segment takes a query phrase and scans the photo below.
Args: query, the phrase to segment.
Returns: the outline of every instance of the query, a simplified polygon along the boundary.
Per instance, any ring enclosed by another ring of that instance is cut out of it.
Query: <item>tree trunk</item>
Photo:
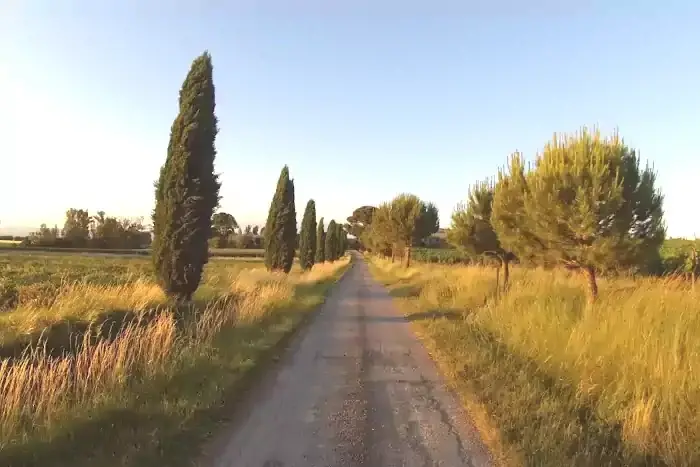
[[[501,268],[499,265],[496,270],[496,298],[500,297],[499,296],[500,290],[500,272]]]
[[[503,290],[506,291],[508,287],[509,281],[509,260],[507,259],[503,259],[502,262],[504,270],[503,281]]]
[[[586,266],[584,269],[585,274],[587,278],[588,284],[588,292],[589,290],[588,299],[589,303],[594,303],[598,296],[598,288],[596,280],[596,273],[594,268],[590,266]]]
[[[406,268],[408,268],[410,267],[411,259],[411,246],[409,245],[406,250],[407,257],[406,262]]]

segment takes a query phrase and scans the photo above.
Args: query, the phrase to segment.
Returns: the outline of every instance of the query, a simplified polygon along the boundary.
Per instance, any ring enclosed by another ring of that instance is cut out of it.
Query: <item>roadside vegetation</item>
[[[687,281],[676,278],[602,278],[596,307],[588,306],[585,290],[581,287],[579,274],[569,271],[514,267],[508,292],[500,298],[493,267],[420,265],[407,269],[389,260],[371,257],[372,273],[390,288],[392,295],[472,414],[486,440],[505,465],[551,466],[574,465],[600,466],[697,465],[700,461],[700,374],[694,370],[700,362],[700,303]]]
[[[700,363],[700,308],[696,293],[697,241],[665,240],[663,198],[655,183],[656,175],[617,134],[607,137],[585,129],[574,135],[556,135],[529,164],[520,153],[513,154],[497,177],[472,184],[465,201],[453,213],[446,240],[468,265],[455,266],[422,264],[411,266],[406,246],[418,246],[421,228],[418,212],[407,208],[406,194],[378,207],[364,227],[363,247],[371,254],[373,271],[390,289],[478,421],[485,439],[506,465],[601,465],[624,466],[660,465],[687,466],[700,464],[700,380],[694,370]]]

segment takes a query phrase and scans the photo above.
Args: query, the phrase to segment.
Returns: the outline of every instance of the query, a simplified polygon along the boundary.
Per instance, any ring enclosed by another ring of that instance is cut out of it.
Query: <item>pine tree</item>
[[[598,131],[590,132],[584,128],[580,133],[570,136],[556,136],[545,147],[530,172],[525,173],[518,158],[511,159],[511,174],[498,180],[502,186],[496,188],[493,211],[496,230],[503,245],[511,244],[539,260],[582,271],[587,279],[589,301],[596,301],[598,290],[596,278],[597,271],[641,266],[661,244],[665,235],[662,206],[663,198],[655,187],[655,173],[648,167],[642,170],[636,153],[624,144],[617,134],[604,139]]]
[[[207,51],[194,60],[181,88],[179,98],[179,113],[172,125],[166,160],[160,171],[160,177],[156,184],[153,218],[154,238],[152,248],[153,263],[160,283],[166,294],[180,301],[189,301],[200,283],[204,266],[208,261],[208,240],[211,236],[211,218],[218,205],[220,184],[214,170],[215,150],[215,139],[218,132],[215,110],[215,92],[211,57]]]
[[[324,219],[323,217],[318,221],[318,225],[316,235],[316,243],[315,260],[315,264],[319,264],[325,262],[326,259],[325,254],[325,244],[326,234],[324,228]]]
[[[406,268],[410,267],[410,263],[412,251],[412,244],[424,204],[417,196],[410,194],[400,194],[392,200],[390,210],[390,215],[392,230],[392,235],[395,240],[394,248],[396,252],[401,251],[405,252],[406,256]]]
[[[487,256],[495,259],[498,265],[497,282],[498,288],[498,277],[502,266],[504,274],[503,288],[507,289],[509,278],[509,263],[516,258],[513,254],[502,247],[491,222],[494,193],[495,186],[492,182],[487,181],[483,183],[477,183],[469,189],[468,203],[458,207],[453,214],[451,227],[448,232],[448,240],[452,245],[464,250],[472,256]]]
[[[325,260],[331,262],[337,260],[337,237],[338,233],[337,229],[337,225],[334,220],[331,220],[328,225],[328,227],[325,242]]]
[[[308,270],[312,268],[315,261],[317,241],[316,237],[317,233],[315,202],[312,198],[307,203],[302,222],[299,250],[299,261],[303,270]]]
[[[297,233],[294,188],[293,180],[290,180],[289,168],[285,165],[281,172],[275,193],[271,203],[265,229],[264,247],[265,251],[265,264],[267,269],[271,271],[283,271],[287,274],[291,270],[295,253]]]

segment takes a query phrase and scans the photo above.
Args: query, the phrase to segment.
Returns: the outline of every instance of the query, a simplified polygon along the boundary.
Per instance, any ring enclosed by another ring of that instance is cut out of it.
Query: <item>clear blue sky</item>
[[[298,212],[312,196],[325,219],[344,219],[357,206],[385,201],[399,192],[412,192],[439,205],[443,227],[473,181],[494,175],[516,148],[531,157],[555,131],[575,131],[582,125],[598,125],[606,132],[618,127],[623,137],[657,167],[671,236],[700,234],[697,188],[700,183],[700,7],[691,2],[610,2],[544,2],[476,2],[380,2],[316,2],[297,0],[271,0],[264,9],[249,1],[162,2],[14,1],[0,1],[0,231],[13,226],[36,228],[41,222],[62,224],[65,209],[73,206],[120,216],[149,216],[153,203],[153,182],[165,158],[170,126],[177,111],[177,92],[193,58],[208,48],[214,59],[219,125],[217,170],[222,172],[222,207],[243,223],[263,223],[280,169],[287,163],[295,180]]]

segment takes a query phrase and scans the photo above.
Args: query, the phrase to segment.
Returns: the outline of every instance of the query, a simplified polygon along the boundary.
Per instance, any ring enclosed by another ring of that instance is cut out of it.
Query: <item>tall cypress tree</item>
[[[315,263],[318,264],[325,262],[325,239],[326,235],[324,229],[324,219],[320,218],[317,229],[316,236],[316,244],[315,259]]]
[[[344,252],[343,237],[344,230],[342,224],[338,223],[336,226],[337,233],[336,240],[336,253],[335,257],[338,259],[343,256]]]
[[[160,176],[155,186],[155,208],[152,216],[154,233],[152,252],[153,263],[160,283],[166,294],[180,301],[189,301],[200,283],[204,266],[208,261],[208,240],[211,236],[211,219],[219,201],[219,187],[218,175],[214,173],[215,139],[218,132],[215,110],[215,92],[211,57],[207,51],[194,60],[181,88],[179,96],[179,112],[172,125],[166,160],[160,171]]]
[[[331,220],[328,225],[328,227],[325,242],[325,255],[326,261],[331,262],[337,260],[337,236],[338,234],[337,225],[334,220]]]
[[[340,240],[341,238],[340,245],[340,255],[338,256],[344,256],[347,250],[348,244],[347,236],[347,232],[341,225],[340,232]]]
[[[291,270],[295,252],[297,235],[294,187],[293,181],[290,177],[288,167],[285,165],[282,169],[274,196],[271,203],[265,230],[264,246],[265,250],[265,264],[267,269],[273,271],[283,271],[287,274]]]
[[[312,268],[315,262],[316,246],[316,216],[315,203],[313,199],[312,199],[307,202],[303,218],[301,230],[299,250],[299,261],[303,270],[307,270]]]

